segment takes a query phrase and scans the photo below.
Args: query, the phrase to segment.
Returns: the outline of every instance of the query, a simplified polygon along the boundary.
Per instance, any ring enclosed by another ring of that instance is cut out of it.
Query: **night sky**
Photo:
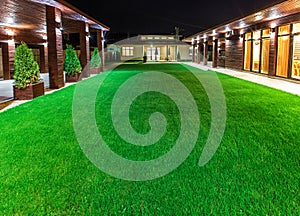
[[[183,1],[176,3],[176,0],[149,0],[145,1],[131,0],[116,1],[112,0],[65,0],[77,8],[111,28],[111,32],[114,33],[120,32],[128,34],[146,33],[149,34],[169,34],[175,32],[175,26],[178,26],[181,30],[181,34],[188,36],[206,29],[233,19],[241,17],[258,10],[264,7],[281,1],[271,0],[231,0],[215,1],[211,0]],[[97,6],[99,4],[103,6]]]

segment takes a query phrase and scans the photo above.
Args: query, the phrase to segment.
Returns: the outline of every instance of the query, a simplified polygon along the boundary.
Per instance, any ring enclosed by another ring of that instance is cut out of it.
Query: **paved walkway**
[[[227,69],[221,68],[212,68],[210,65],[206,66],[200,64],[189,62],[182,63],[188,65],[204,70],[211,70],[228,75],[242,79],[252,82],[260,84],[273,88],[277,89],[293,94],[300,96],[300,81],[290,81],[276,77],[270,77],[263,75],[250,72],[243,71],[243,72]],[[0,99],[4,100],[5,99],[13,99],[13,80],[7,80],[5,81],[0,81]],[[23,103],[27,102],[27,100],[14,100],[12,104],[1,110],[0,112],[4,112],[6,110],[19,105]],[[49,77],[48,73],[44,73],[46,74],[41,74],[41,77],[44,82],[45,88],[49,88]],[[60,89],[55,89],[57,90],[45,91],[45,94],[49,94]],[[65,83],[65,87],[66,87],[76,83]]]
[[[298,81],[291,80],[291,81],[276,77],[270,77],[261,74],[243,71],[243,72],[233,70],[222,68],[214,68],[195,63],[189,62],[187,62],[183,64],[185,64],[204,70],[211,70],[228,75],[235,77],[252,82],[267,86],[273,88],[277,89],[293,94],[300,96],[300,80]]]
[[[0,82],[0,102],[8,101],[13,99],[13,84],[14,80],[3,80],[1,81]],[[9,109],[24,103],[28,102],[30,100],[13,100],[13,102],[8,106],[1,110],[0,109],[0,113],[5,111]],[[44,85],[45,89],[49,88],[49,74],[47,73],[43,73],[42,75],[41,73],[41,79],[44,81]],[[54,89],[49,91],[45,91],[45,94],[50,94],[58,90],[63,89],[61,88],[59,89]],[[76,84],[74,83],[65,83],[65,86],[62,88],[64,88],[73,84]]]

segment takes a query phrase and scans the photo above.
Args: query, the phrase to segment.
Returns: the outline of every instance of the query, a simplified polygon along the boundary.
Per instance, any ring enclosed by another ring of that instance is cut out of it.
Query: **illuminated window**
[[[131,56],[135,55],[133,54],[134,48],[132,47],[122,47],[122,56],[126,56],[126,57]]]
[[[141,40],[146,40],[146,38],[147,37],[143,36],[142,35]]]
[[[263,37],[270,37],[270,29],[267,29],[263,30],[262,38]]]
[[[300,33],[300,23],[295,23],[297,24],[293,24],[293,33]]]
[[[245,46],[244,61],[244,70],[250,70],[251,53],[251,41],[249,40],[250,41],[245,41]]]
[[[248,40],[252,38],[251,33],[250,31],[250,33],[246,33],[245,36],[245,40]]]
[[[260,39],[261,35],[261,31],[260,30],[258,31],[253,32],[253,37],[251,38],[256,39]]]
[[[279,38],[278,36],[278,41],[277,60],[276,73],[278,76],[287,77],[288,71],[289,52],[290,42],[290,37],[288,36],[280,36]]]
[[[168,37],[168,39],[172,40],[173,39],[175,38],[173,37]]]
[[[253,48],[252,61],[252,70],[258,72],[259,72],[260,58],[260,53],[261,45],[260,40],[253,40],[253,45],[252,50]]]
[[[165,36],[163,36],[162,39],[165,40],[168,38]]]
[[[300,35],[296,35],[298,36],[294,36],[293,53],[293,57],[292,78],[300,79]]]
[[[268,38],[266,38],[262,40],[262,45],[261,62],[261,72],[267,74],[269,70],[269,61],[270,45],[270,39]]]
[[[290,25],[286,25],[284,26],[280,26],[279,28],[278,35],[286,35],[290,33]]]
[[[161,38],[159,37],[154,37],[155,40],[159,40]]]
[[[152,40],[154,38],[152,36],[148,36],[147,39]]]

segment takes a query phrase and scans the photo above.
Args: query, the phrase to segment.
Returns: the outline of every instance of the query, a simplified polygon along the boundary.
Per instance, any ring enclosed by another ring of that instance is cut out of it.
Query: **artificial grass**
[[[76,139],[72,124],[72,102],[75,86],[71,86],[51,94],[40,97],[0,114],[0,176],[1,180],[0,191],[0,215],[176,215],[299,215],[299,181],[300,177],[299,158],[300,98],[284,92],[224,75],[217,74],[224,88],[227,107],[227,120],[226,129],[220,147],[210,162],[203,167],[198,167],[198,161],[209,132],[211,115],[209,101],[203,88],[199,82],[188,70],[193,70],[203,77],[208,73],[191,67],[184,67],[179,64],[125,64],[117,68],[108,76],[98,94],[95,107],[97,123],[103,137],[114,151],[124,157],[134,160],[147,160],[155,158],[170,150],[179,133],[180,124],[177,106],[164,95],[153,92],[142,95],[133,102],[130,112],[130,118],[133,128],[140,133],[145,133],[150,129],[148,119],[151,113],[158,111],[164,114],[168,121],[167,132],[156,145],[145,147],[129,145],[115,133],[110,116],[110,105],[114,94],[120,85],[129,78],[144,71],[161,71],[172,75],[185,84],[194,97],[199,109],[201,128],[195,149],[183,164],[166,176],[150,181],[138,182],[121,180],[105,174],[92,164],[83,153]],[[100,75],[80,82],[92,86],[97,84]]]

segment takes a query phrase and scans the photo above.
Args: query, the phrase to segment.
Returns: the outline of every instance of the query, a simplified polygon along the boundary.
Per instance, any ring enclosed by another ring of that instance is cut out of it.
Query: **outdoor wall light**
[[[56,22],[56,29],[57,27],[60,31],[64,31],[64,26],[63,28],[62,22]]]

